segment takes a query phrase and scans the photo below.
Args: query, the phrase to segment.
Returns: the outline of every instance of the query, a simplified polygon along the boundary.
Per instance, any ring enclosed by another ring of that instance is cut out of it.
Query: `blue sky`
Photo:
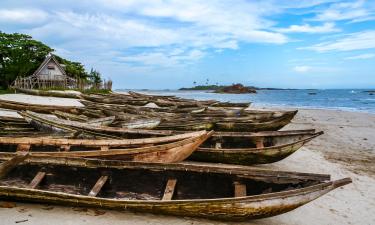
[[[350,1],[328,0],[264,0],[254,1],[234,0],[190,1],[156,0],[128,0],[52,1],[38,0],[32,1],[0,0],[0,29],[4,32],[17,32],[29,34],[54,48],[57,54],[72,60],[81,61],[89,70],[92,66],[97,69],[107,78],[114,80],[114,88],[129,88],[172,89],[184,86],[192,86],[194,81],[203,85],[208,78],[210,84],[224,84],[239,83],[264,87],[303,88],[375,88],[375,0],[354,0]]]

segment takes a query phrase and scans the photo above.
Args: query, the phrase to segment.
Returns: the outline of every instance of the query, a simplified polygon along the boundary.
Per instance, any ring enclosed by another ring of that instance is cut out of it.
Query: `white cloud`
[[[367,54],[363,54],[347,57],[344,59],[349,60],[363,59],[367,59],[374,58],[375,56],[375,54],[369,53]]]
[[[369,31],[365,31],[354,33],[349,34],[342,38],[326,42],[324,42],[311,46],[300,48],[298,49],[302,49],[313,50],[318,52],[337,51],[346,51],[366,49],[370,49],[375,48],[375,30],[367,30]]]
[[[44,22],[47,19],[48,15],[47,13],[41,10],[37,9],[21,9],[17,8],[19,9],[0,9],[0,22],[13,23],[33,24],[38,23]]]
[[[319,26],[312,26],[308,24],[300,25],[292,25],[287,28],[281,28],[277,29],[277,31],[285,33],[295,32],[298,33],[322,33],[337,32],[341,30],[337,28],[336,28],[334,23],[328,22],[330,23],[324,23],[323,25]]]
[[[293,69],[294,71],[299,73],[303,73],[307,72],[311,70],[311,67],[309,66],[295,66]]]
[[[317,15],[311,20],[322,21],[333,21],[348,20],[352,22],[360,22],[374,19],[374,4],[371,4],[371,1],[359,0],[354,1],[340,2],[339,3],[331,4],[328,8],[324,9],[317,13]]]
[[[119,57],[120,60],[126,62],[131,63],[135,63],[147,66],[157,66],[172,67],[184,65],[198,60],[204,56],[205,52],[197,49],[193,49],[188,51],[179,51],[177,55],[175,51],[158,51],[138,54],[129,56]]]

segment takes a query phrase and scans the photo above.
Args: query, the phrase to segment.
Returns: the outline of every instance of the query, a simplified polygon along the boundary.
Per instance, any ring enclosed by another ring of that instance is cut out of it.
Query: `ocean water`
[[[338,89],[316,90],[306,90],[300,89],[298,90],[259,90],[257,94],[218,94],[206,91],[187,91],[165,90],[138,90],[139,92],[160,95],[173,95],[186,98],[201,100],[215,99],[216,100],[234,102],[252,102],[252,105],[258,107],[265,107],[269,106],[278,107],[290,107],[311,108],[338,109],[348,111],[360,111],[364,112],[375,113],[375,92],[372,96],[363,89]]]

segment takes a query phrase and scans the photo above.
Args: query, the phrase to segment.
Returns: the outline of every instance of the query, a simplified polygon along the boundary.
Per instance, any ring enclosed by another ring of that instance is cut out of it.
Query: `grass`
[[[8,89],[0,89],[0,94],[10,94],[14,93],[14,90]]]

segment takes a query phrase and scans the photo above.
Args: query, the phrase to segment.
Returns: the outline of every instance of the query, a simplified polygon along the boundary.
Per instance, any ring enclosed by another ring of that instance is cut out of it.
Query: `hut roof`
[[[51,60],[54,61],[58,68],[62,73],[63,75],[67,76],[67,75],[64,69],[57,60],[54,56],[53,54],[49,54],[41,64],[38,68],[33,74],[34,75],[38,75],[39,73]]]

